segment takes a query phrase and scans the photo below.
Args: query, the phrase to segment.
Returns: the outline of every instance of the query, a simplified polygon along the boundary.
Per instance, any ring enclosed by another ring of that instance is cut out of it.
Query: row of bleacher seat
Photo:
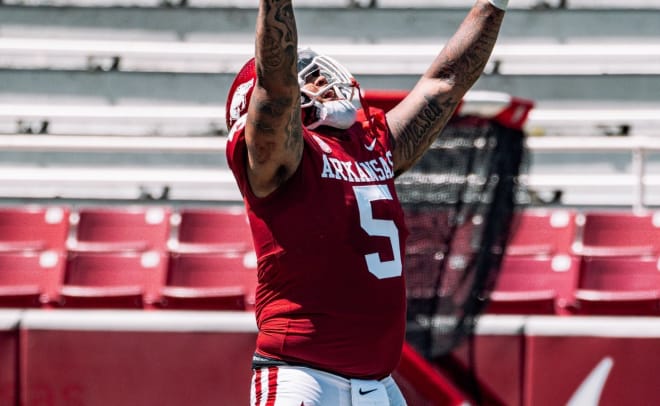
[[[256,267],[249,228],[243,209],[233,207],[172,209],[164,206],[88,207],[75,210],[65,206],[0,207],[0,306],[7,307],[179,308],[200,309],[248,309],[253,305],[256,282]]]
[[[492,293],[488,311],[497,314],[556,314],[560,315],[577,314],[600,315],[660,315],[660,273],[657,254],[646,256],[534,256],[505,256],[496,287]]]
[[[251,252],[223,251],[190,253],[154,251],[107,251],[67,252],[50,251],[0,252],[0,307],[25,308],[41,307],[50,308],[178,309],[199,310],[244,310],[253,308],[257,274],[255,257]]]
[[[514,232],[508,248],[510,254],[520,255],[557,254],[569,254],[587,256],[655,255],[660,253],[660,212],[649,210],[637,213],[630,211],[584,211],[556,209],[557,210],[527,210],[514,221]]]
[[[28,206],[0,207],[0,251],[34,250],[107,251],[140,251],[172,249],[176,251],[249,251],[252,245],[249,227],[242,207],[233,206],[213,207],[189,207],[175,210],[167,206],[102,206],[74,208],[63,206]]]
[[[517,213],[513,221],[513,229],[507,250],[508,255],[521,256],[552,255],[609,256],[634,255],[655,255],[660,253],[660,213],[652,210],[638,213],[628,210],[594,210],[558,209],[525,209]],[[438,229],[448,225],[447,213],[435,209],[429,210],[409,210],[407,214],[407,223],[415,240],[434,239]]]
[[[660,216],[654,212],[637,213],[629,212],[584,212],[558,210],[554,211],[531,211],[520,217],[501,270],[496,289],[491,298],[491,311],[496,313],[646,315],[660,315],[660,270],[658,261],[660,250]]]
[[[560,315],[583,314],[616,315],[660,315],[660,216],[655,212],[635,213],[631,211],[585,211],[558,209],[528,209],[517,214],[513,231],[487,311],[498,314],[551,314]],[[408,213],[408,221],[411,231],[408,250],[407,267],[409,286],[415,296],[422,297],[434,294],[428,291],[428,279],[423,274],[451,264],[454,259],[432,253],[438,245],[431,242],[431,253],[428,243],[439,235],[438,231],[447,226],[446,216],[441,213]]]
[[[243,208],[238,206],[172,208],[165,206],[120,206],[71,208],[64,206],[0,207],[0,305],[6,307],[92,307],[222,309],[251,309],[254,303],[256,279],[256,261]],[[660,250],[660,217],[654,212],[637,214],[629,211],[608,212],[555,209],[539,210],[528,209],[518,213],[514,230],[489,307],[489,312],[523,314],[609,314],[660,315],[660,272],[657,267]],[[408,245],[407,264],[411,294],[418,294],[415,276],[444,259],[428,250],[437,249],[437,231],[446,226],[443,213],[435,210],[423,212],[408,211],[408,221],[412,234]]]

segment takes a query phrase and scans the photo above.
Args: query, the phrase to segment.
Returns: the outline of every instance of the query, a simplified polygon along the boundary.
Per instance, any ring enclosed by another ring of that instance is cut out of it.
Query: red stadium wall
[[[2,310],[0,314],[0,405],[13,405],[17,404],[17,398],[18,378],[17,374],[18,368],[17,360],[18,342],[17,327],[19,320],[19,312],[11,310]]]
[[[250,364],[256,336],[256,328],[251,314],[215,313],[145,312],[121,311],[106,312],[90,311],[47,311],[43,312],[30,312],[24,317],[20,333],[20,391],[22,403],[27,406],[52,405],[126,406],[131,405],[244,405],[248,403],[251,373]]]
[[[572,406],[590,405],[609,406],[632,405],[660,405],[660,322],[657,318],[573,317],[568,319],[556,318],[536,318],[528,321],[525,344],[525,387],[524,391],[525,405],[546,406],[561,404]]]
[[[476,336],[443,359],[428,362],[407,346],[399,368],[394,374],[411,406],[480,404],[486,406],[508,406],[567,405],[571,406],[660,405],[660,391],[656,391],[660,369],[660,281],[657,213],[636,214],[625,210],[615,213],[554,209],[550,210],[526,210],[517,225],[491,304],[500,304],[499,308],[490,307],[478,323]],[[153,292],[169,293],[169,305],[156,297],[144,304],[132,302],[134,296],[148,293],[139,280],[119,282],[136,284],[126,297],[113,284],[79,291],[90,309],[70,309],[56,295],[66,292],[64,257],[80,256],[80,244],[74,244],[56,256],[28,252],[19,260],[8,251],[0,254],[3,308],[0,315],[0,406],[190,405],[247,405],[249,394],[250,360],[257,335],[252,311],[255,270],[247,248],[227,258],[190,253],[208,261],[204,267],[185,268],[201,274],[200,283],[183,286],[157,286]],[[184,255],[194,243],[168,239],[177,237],[173,231],[159,232],[161,245],[169,248],[161,254]],[[88,310],[116,299],[128,299],[133,310]],[[136,273],[166,272],[172,265],[143,270],[147,258],[139,255]],[[210,278],[221,265],[241,265],[218,280]],[[115,269],[100,268],[101,283],[114,282]],[[76,233],[74,228],[53,241],[54,246],[66,246],[62,236]],[[241,248],[247,243],[242,233],[231,231]],[[231,210],[241,229],[246,227],[241,213]],[[221,242],[212,240],[205,248],[219,249]],[[8,239],[12,234],[8,225],[0,236]],[[37,290],[44,280],[59,282]],[[39,273],[27,272],[37,261]],[[28,237],[47,235],[33,230]],[[174,298],[180,301],[181,307],[171,305]],[[15,244],[35,243],[21,239]],[[208,220],[192,223],[206,226]],[[108,257],[99,262],[108,266]],[[12,210],[7,218],[17,218]]]
[[[248,405],[251,359],[256,333],[252,312],[224,312],[105,310],[7,310],[0,313],[0,390],[0,405],[42,406],[169,405]],[[456,364],[473,371],[480,386],[479,394],[472,393],[477,402],[459,388],[469,386],[443,365],[428,362],[407,346],[400,366],[394,374],[411,406],[454,406],[471,404],[524,406],[551,405],[589,406],[660,405],[660,393],[657,389],[660,363],[660,319],[650,317],[524,316],[489,316],[481,318],[475,339],[455,352]]]
[[[473,343],[465,343],[453,354],[464,374],[455,373],[456,369],[447,364],[438,366],[453,372],[452,378],[463,387],[469,387],[469,379],[476,379],[479,384],[479,394],[473,397],[481,399],[480,405],[496,406],[500,405],[545,406],[565,405],[580,406],[660,405],[660,392],[658,388],[660,369],[660,319],[655,317],[523,316],[483,316]],[[469,377],[470,370],[475,374]]]
[[[517,316],[482,317],[473,339],[462,344],[449,356],[437,361],[439,366],[450,374],[453,380],[467,388],[474,384],[471,380],[478,382],[479,390],[474,397],[479,399],[483,405],[500,405],[521,406],[523,400],[524,378],[525,318]]]

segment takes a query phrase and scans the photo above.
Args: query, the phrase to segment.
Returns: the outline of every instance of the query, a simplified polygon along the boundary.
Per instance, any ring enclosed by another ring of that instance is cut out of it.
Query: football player
[[[244,199],[258,260],[258,281],[255,310],[259,330],[253,362],[251,405],[291,406],[350,405],[405,405],[405,401],[391,374],[399,362],[405,331],[406,303],[403,267],[407,230],[394,185],[394,178],[415,164],[437,137],[466,93],[482,73],[496,41],[508,0],[477,0],[458,29],[408,95],[388,113],[365,106],[356,79],[336,60],[299,47],[292,0],[260,0],[256,34],[256,54],[238,74],[228,94],[227,111],[228,140],[227,158]]]

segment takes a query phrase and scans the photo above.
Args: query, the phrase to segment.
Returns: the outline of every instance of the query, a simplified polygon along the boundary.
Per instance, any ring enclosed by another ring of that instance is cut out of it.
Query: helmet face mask
[[[351,74],[343,66],[333,59],[324,55],[320,55],[309,49],[299,50],[298,57],[298,78],[301,94],[301,107],[304,111],[303,116],[306,118],[304,124],[311,130],[323,125],[341,129],[347,129],[354,123],[357,115],[357,110],[353,103],[353,99],[356,94],[356,82]],[[322,86],[313,91],[305,86],[310,83],[314,83],[321,75],[325,80]],[[334,93],[333,100],[328,100],[323,96],[330,90]]]

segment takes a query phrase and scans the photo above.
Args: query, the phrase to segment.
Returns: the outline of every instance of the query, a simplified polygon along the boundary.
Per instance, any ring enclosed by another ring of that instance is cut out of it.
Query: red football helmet
[[[303,119],[306,125],[312,127],[318,123],[318,115],[305,113],[307,111],[319,107],[319,100],[328,90],[332,89],[339,99],[352,102],[356,94],[357,82],[345,68],[333,59],[315,52],[309,49],[304,49],[298,51],[298,79],[301,90],[301,107],[303,111],[303,116],[310,119]],[[249,101],[256,82],[256,68],[255,61],[253,57],[243,66],[232,83],[227,99],[226,110],[226,123],[229,131],[236,121],[247,113]],[[327,85],[315,92],[311,92],[304,88],[310,76],[318,76],[323,75],[327,81]]]

